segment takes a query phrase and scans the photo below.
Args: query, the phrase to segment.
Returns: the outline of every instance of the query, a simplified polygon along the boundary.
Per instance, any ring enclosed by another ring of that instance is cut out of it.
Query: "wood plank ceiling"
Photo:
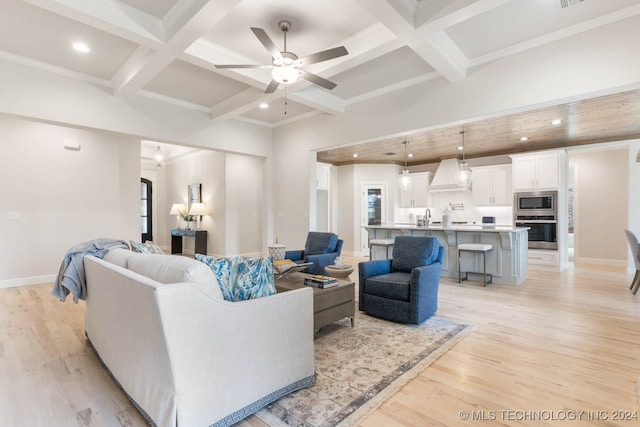
[[[317,155],[318,161],[338,165],[362,163],[392,163],[403,165],[405,160],[403,141],[408,140],[407,151],[413,155],[406,160],[408,165],[434,163],[446,158],[461,157],[458,147],[462,145],[461,131],[465,130],[465,158],[471,158],[491,156],[640,138],[640,90],[634,90],[507,115],[387,139],[321,151]],[[551,124],[556,119],[562,120],[560,124]],[[521,137],[527,137],[527,141],[520,141]]]

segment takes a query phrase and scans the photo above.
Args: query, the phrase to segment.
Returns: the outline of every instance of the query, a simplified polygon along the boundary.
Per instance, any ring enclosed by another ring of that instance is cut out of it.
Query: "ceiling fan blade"
[[[267,34],[264,29],[259,28],[251,27],[251,30],[258,39],[268,51],[272,57],[277,59],[281,58],[281,53],[275,44]]]
[[[315,74],[313,74],[304,70],[298,69],[302,78],[311,82],[326,89],[331,90],[337,86],[337,84]]]
[[[274,66],[268,65],[261,65],[237,64],[233,64],[229,65],[225,64],[226,65],[215,65],[215,67],[220,69],[235,68],[271,68]]]
[[[308,65],[332,59],[343,56],[348,54],[347,50],[343,45],[338,47],[329,49],[324,51],[318,52],[302,58],[298,61],[300,65]]]
[[[265,91],[265,93],[273,93],[278,88],[279,84],[280,83],[275,80],[272,80],[268,86]]]

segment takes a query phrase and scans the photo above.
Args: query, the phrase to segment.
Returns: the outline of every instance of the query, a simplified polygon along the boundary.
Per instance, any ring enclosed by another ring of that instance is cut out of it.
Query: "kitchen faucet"
[[[431,217],[431,212],[429,208],[426,208],[425,215],[425,226],[429,227],[428,226],[429,224],[429,220]]]

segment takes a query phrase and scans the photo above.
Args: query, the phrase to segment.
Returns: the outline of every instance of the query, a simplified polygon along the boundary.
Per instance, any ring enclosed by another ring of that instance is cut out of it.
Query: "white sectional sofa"
[[[289,392],[314,384],[313,303],[312,290],[307,288],[241,302],[228,302],[223,299],[214,274],[204,263],[181,256],[140,254],[118,248],[106,255],[104,259],[88,256],[84,258],[87,286],[86,315],[86,334],[110,374],[151,425],[171,427],[225,426],[235,423]]]

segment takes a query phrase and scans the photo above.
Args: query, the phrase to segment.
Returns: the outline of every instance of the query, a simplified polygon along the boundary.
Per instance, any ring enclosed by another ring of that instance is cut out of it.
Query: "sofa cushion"
[[[438,259],[439,249],[439,243],[436,238],[423,236],[397,236],[394,242],[392,267],[393,271],[405,272],[409,273],[413,268],[428,265],[433,263]]]
[[[128,269],[158,282],[167,284],[172,283],[187,282],[196,284],[209,294],[217,298],[222,299],[223,297],[216,278],[212,271],[200,262],[194,259],[182,256],[174,255],[146,254],[135,253],[128,260]]]
[[[272,295],[276,293],[274,282],[274,274],[273,261],[271,257],[264,258],[260,257],[255,258],[242,256],[234,257],[225,257],[217,258],[205,255],[197,254],[196,259],[207,265],[215,275],[225,300],[232,301],[238,301],[262,297]]]
[[[309,232],[306,240],[304,252],[305,255],[316,255],[334,252],[338,241],[338,237],[335,233],[321,232]]]
[[[119,266],[123,268],[128,268],[128,259],[136,252],[130,251],[132,250],[122,248],[118,248],[110,251],[103,257],[104,260],[111,263]]]
[[[392,273],[376,276],[366,279],[364,292],[366,294],[388,299],[400,300],[405,301],[409,301],[410,286],[409,285],[411,274],[403,272],[395,272]]]
[[[130,240],[130,244],[133,251],[138,253],[159,254],[165,254],[162,250],[158,245],[151,241],[147,241],[144,243],[140,243]]]

